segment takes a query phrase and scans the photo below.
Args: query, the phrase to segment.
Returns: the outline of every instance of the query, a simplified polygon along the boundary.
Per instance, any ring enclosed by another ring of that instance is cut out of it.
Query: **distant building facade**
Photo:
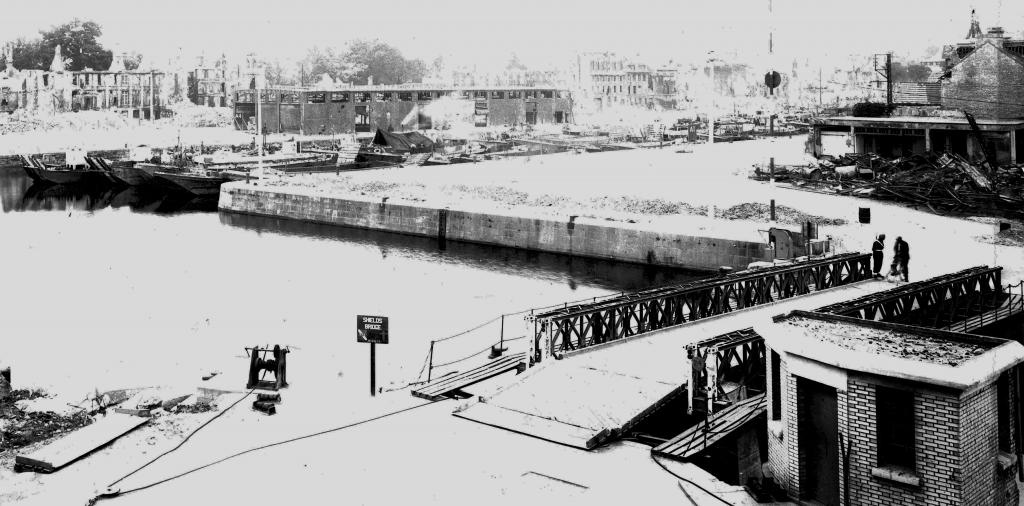
[[[609,107],[620,105],[638,106],[649,108],[674,106],[678,88],[678,70],[672,67],[654,69],[645,64],[634,62],[610,52],[587,52],[578,54],[575,71],[578,100],[594,110],[599,111]]]
[[[147,119],[159,119],[165,102],[163,83],[164,73],[152,71],[126,71],[122,54],[115,55],[110,68],[103,71],[91,70],[65,71],[59,45],[49,70],[17,70],[11,64],[13,57],[8,53],[8,66],[0,76],[0,112],[11,112],[20,109],[43,114],[84,110],[113,110],[134,118]]]
[[[244,66],[240,64],[231,69],[225,54],[211,64],[201,55],[196,66],[187,72],[188,90],[188,100],[194,104],[209,107],[230,107],[234,105],[235,91],[243,89],[254,89],[257,85],[264,86],[265,76],[265,70],[257,61],[254,55],[250,54],[246,57]]]
[[[478,127],[568,123],[572,121],[573,100],[568,91],[542,87],[484,87],[464,88],[421,85],[357,85],[336,89],[278,88],[258,90],[240,90],[235,92],[234,116],[236,129],[250,129],[255,127],[257,97],[264,131],[270,133],[281,132],[313,135],[326,134],[368,133],[376,130],[401,131],[441,128],[446,123],[472,124]]]

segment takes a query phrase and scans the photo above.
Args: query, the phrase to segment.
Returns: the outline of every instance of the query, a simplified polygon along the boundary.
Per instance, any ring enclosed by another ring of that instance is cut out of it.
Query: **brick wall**
[[[1018,505],[1018,493],[1014,477],[1016,468],[1001,470],[997,462],[999,448],[998,389],[994,382],[977,391],[965,396],[961,399],[960,415],[963,421],[960,438],[963,443],[963,467],[964,487],[963,502],[964,506],[985,505]],[[1010,433],[1011,449],[1017,448],[1012,427]],[[1009,419],[1013,420],[1013,404],[1007,400],[1010,405]]]
[[[1024,65],[990,43],[985,43],[954,67],[950,79],[942,84],[942,103],[945,107],[965,110],[980,118],[1017,118],[1024,117],[1024,106],[1019,98],[1024,95]]]

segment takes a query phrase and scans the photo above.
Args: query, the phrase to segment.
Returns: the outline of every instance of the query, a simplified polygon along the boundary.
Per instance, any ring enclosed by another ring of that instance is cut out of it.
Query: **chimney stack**
[[[367,79],[367,84],[368,86],[372,86],[373,84],[373,76],[371,75],[369,75]]]

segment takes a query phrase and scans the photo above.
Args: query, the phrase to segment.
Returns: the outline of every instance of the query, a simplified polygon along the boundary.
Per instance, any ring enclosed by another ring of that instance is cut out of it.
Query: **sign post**
[[[375,396],[376,392],[375,367],[375,348],[376,344],[388,344],[388,317],[382,316],[357,315],[357,342],[364,343],[370,343],[370,386],[371,396]]]

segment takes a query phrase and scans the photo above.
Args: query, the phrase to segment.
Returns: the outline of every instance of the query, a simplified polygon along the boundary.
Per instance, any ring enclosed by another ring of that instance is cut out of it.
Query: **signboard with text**
[[[357,342],[365,343],[388,344],[388,317],[381,316],[357,315]]]

